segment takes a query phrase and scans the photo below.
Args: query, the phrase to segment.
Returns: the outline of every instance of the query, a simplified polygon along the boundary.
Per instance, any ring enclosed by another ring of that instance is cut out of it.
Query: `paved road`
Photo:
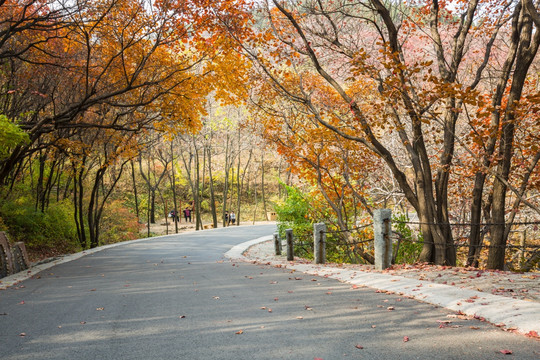
[[[315,359],[495,359],[499,358],[540,359],[540,342],[502,331],[487,323],[446,317],[450,313],[443,309],[396,296],[377,293],[371,288],[352,289],[350,285],[280,269],[243,263],[234,263],[223,258],[223,253],[236,244],[271,233],[275,230],[269,225],[253,227],[236,227],[156,238],[108,249],[52,268],[40,273],[40,277],[25,281],[17,288],[0,291],[0,359]],[[513,350],[512,356],[500,354],[503,349]],[[450,324],[439,323],[450,319]]]

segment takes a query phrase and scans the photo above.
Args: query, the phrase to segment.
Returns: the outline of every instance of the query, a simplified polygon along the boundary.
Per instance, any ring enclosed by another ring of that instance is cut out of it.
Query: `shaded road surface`
[[[267,225],[254,227],[235,227],[156,238],[108,249],[52,268],[8,290],[0,291],[0,359],[11,359],[326,359],[540,359],[540,342],[503,331],[485,322],[448,317],[449,311],[393,295],[382,294],[368,288],[352,289],[350,285],[277,268],[232,262],[223,258],[223,253],[236,244],[272,233],[275,227]],[[511,350],[514,355],[503,355],[499,350]]]

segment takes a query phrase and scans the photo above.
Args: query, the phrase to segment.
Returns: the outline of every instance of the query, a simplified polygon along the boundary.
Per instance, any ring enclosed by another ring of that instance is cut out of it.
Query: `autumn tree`
[[[452,178],[457,155],[467,154],[481,160],[468,169],[478,172],[470,214],[473,225],[470,235],[471,249],[478,244],[477,231],[481,223],[482,201],[489,197],[492,203],[490,211],[492,217],[490,258],[488,268],[501,268],[504,261],[504,249],[511,220],[505,217],[507,193],[510,188],[516,196],[517,188],[508,183],[515,146],[514,136],[523,89],[537,90],[532,86],[526,86],[530,76],[530,67],[536,55],[539,37],[534,20],[536,14],[529,1],[477,1],[449,3],[434,1],[411,4],[370,1],[305,1],[301,3],[275,0],[260,8],[260,29],[254,30],[250,40],[240,43],[245,53],[257,67],[256,78],[270,82],[274,93],[286,98],[325,127],[384,161],[410,204],[418,214],[425,241],[420,260],[444,264],[456,264],[456,257],[451,224],[453,217],[449,190],[456,180]],[[479,157],[472,150],[476,132],[488,135],[481,139],[483,151]],[[253,98],[258,104],[263,99],[272,105],[272,98],[257,91]],[[488,197],[483,187],[487,177],[493,180],[492,195]],[[471,117],[487,119],[482,125],[472,123]],[[390,145],[394,138],[401,146],[397,149]]]

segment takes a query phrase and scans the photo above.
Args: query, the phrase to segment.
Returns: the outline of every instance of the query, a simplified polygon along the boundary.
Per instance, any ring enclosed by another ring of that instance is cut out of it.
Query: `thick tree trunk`
[[[508,233],[506,230],[506,221],[505,217],[506,209],[506,197],[507,187],[514,149],[515,119],[516,121],[516,104],[520,101],[524,85],[530,66],[536,55],[540,42],[540,33],[537,28],[533,30],[533,22],[529,15],[523,13],[521,19],[522,22],[519,27],[519,45],[514,72],[512,79],[512,84],[508,98],[508,103],[505,116],[502,125],[499,153],[500,160],[497,166],[493,189],[493,193],[492,216],[493,220],[491,245],[488,257],[487,267],[490,269],[503,269]]]

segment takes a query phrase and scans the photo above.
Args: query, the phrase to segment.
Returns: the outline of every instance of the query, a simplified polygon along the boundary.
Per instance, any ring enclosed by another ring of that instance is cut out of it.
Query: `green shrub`
[[[394,253],[397,249],[396,264],[401,264],[403,263],[412,264],[416,262],[421,252],[423,245],[423,237],[421,233],[416,236],[414,235],[412,230],[407,223],[410,220],[406,214],[398,214],[393,216],[393,226],[395,232],[399,233],[401,240],[399,243],[399,248],[397,248],[397,243],[394,243]]]
[[[13,241],[23,241],[29,250],[44,248],[54,248],[60,251],[69,252],[74,251],[78,249],[77,235],[73,219],[73,212],[71,204],[67,201],[51,204],[45,212],[36,211],[30,198],[21,196],[16,199],[11,201],[5,201],[0,207],[0,215]]]
[[[286,186],[288,196],[286,200],[280,203],[276,204],[275,209],[277,216],[277,227],[281,238],[285,239],[285,233],[286,229],[292,229],[295,237],[295,247],[294,252],[296,256],[308,258],[313,258],[312,239],[313,225],[309,218],[310,204],[306,196],[297,189],[293,187]]]

